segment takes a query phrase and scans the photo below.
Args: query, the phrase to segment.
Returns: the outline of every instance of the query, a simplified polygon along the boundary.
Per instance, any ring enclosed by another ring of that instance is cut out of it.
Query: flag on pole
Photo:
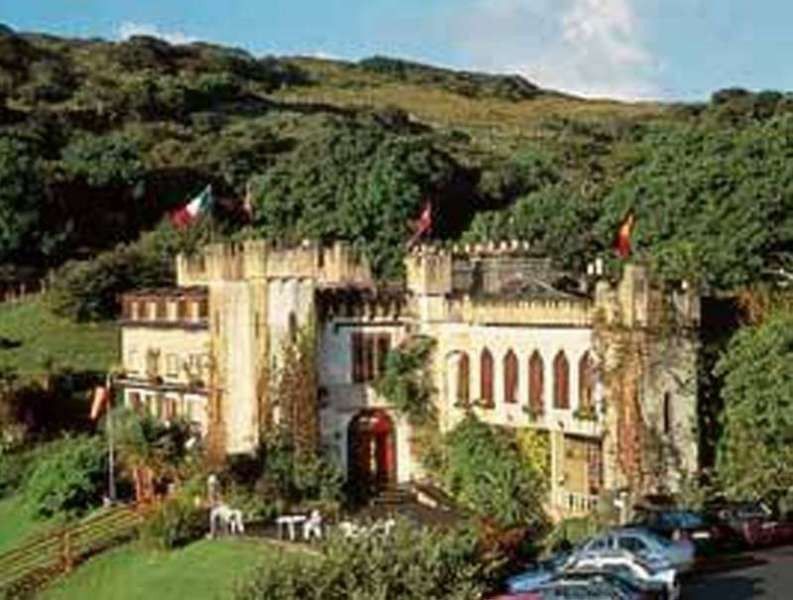
[[[102,413],[104,411],[109,407],[110,395],[108,388],[104,386],[97,386],[94,390],[93,399],[91,407],[90,417],[92,421],[96,421]]]
[[[184,205],[171,213],[170,218],[172,224],[178,228],[183,228],[189,226],[201,216],[209,211],[213,203],[213,197],[211,183],[198,195],[189,201]]]
[[[613,247],[618,256],[622,259],[627,259],[630,255],[632,251],[631,244],[631,237],[634,225],[635,225],[635,217],[633,211],[629,211],[623,220],[618,230]]]
[[[246,190],[244,199],[242,205],[242,210],[249,223],[254,221],[254,215],[253,196],[250,181],[246,184]]]
[[[432,227],[432,206],[430,201],[426,201],[418,220],[414,224],[415,229],[414,234],[407,245],[411,246],[423,236],[429,232]]]

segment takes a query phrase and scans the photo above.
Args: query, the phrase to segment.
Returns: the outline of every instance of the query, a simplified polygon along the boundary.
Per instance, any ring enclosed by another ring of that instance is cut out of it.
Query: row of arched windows
[[[542,413],[544,406],[544,389],[545,371],[544,362],[539,352],[535,350],[528,360],[528,374],[527,399],[529,408],[536,414]],[[553,407],[559,409],[570,409],[570,369],[568,360],[564,351],[559,351],[553,361]],[[485,348],[480,354],[479,400],[484,408],[493,408],[495,404],[494,397],[494,358],[489,349]],[[505,402],[512,404],[519,402],[519,360],[514,351],[510,349],[503,358],[503,397]],[[592,408],[594,401],[594,391],[595,377],[593,361],[590,353],[586,351],[579,361],[579,407],[584,408]],[[466,406],[471,401],[470,370],[470,359],[468,353],[462,352],[458,362],[457,402]]]

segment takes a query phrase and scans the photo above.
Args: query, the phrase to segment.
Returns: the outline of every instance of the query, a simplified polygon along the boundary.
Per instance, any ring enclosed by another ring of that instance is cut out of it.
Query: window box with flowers
[[[598,417],[597,412],[595,407],[590,405],[591,406],[584,406],[580,407],[574,411],[573,415],[575,419],[583,421],[597,421]]]
[[[524,406],[523,411],[528,417],[531,422],[537,422],[541,421],[544,415],[543,411],[534,407],[528,406]]]

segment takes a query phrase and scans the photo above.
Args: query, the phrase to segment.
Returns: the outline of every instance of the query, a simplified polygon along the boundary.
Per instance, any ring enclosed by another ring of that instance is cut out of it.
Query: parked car
[[[643,558],[652,563],[658,563],[663,562],[679,572],[689,571],[693,567],[695,556],[695,549],[693,543],[687,539],[670,540],[644,528],[636,527],[626,527],[614,529],[596,536],[584,543],[578,551],[585,553],[612,550],[625,550]]]
[[[649,596],[632,583],[613,573],[593,572],[572,572],[561,575],[552,582],[542,587],[536,592],[541,600],[577,600],[581,599],[594,600],[653,600],[654,596]]]
[[[605,570],[591,570],[578,569],[567,571],[553,583],[570,583],[577,580],[604,581],[630,598],[638,598],[642,600],[662,600],[666,598],[667,592],[663,586],[649,585],[626,574]]]
[[[622,550],[612,550],[603,552],[581,553],[574,556],[565,567],[565,575],[574,572],[604,572],[616,575],[622,578],[647,597],[666,600],[677,600],[680,595],[680,587],[676,571],[665,560],[652,562],[643,559],[633,553]]]
[[[711,555],[719,551],[736,549],[740,544],[740,540],[730,528],[717,520],[709,518],[689,510],[673,509],[674,510],[644,511],[636,521],[635,525],[645,528],[663,537],[674,541],[681,540],[690,540],[694,545],[697,554],[706,555]]]
[[[537,589],[553,580],[559,573],[566,563],[570,558],[570,553],[558,553],[549,559],[544,561],[538,562],[534,567],[507,579],[506,584],[507,591],[511,593],[529,592]]]
[[[728,528],[738,537],[744,546],[750,548],[788,543],[793,541],[793,523],[775,518],[771,510],[761,502],[746,502],[736,503],[722,502],[708,507],[708,514]]]

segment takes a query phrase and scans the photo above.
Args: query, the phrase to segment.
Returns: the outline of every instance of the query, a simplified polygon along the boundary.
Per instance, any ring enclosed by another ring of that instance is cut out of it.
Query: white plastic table
[[[304,523],[308,518],[304,515],[285,515],[277,518],[276,523],[278,527],[278,532],[279,538],[283,539],[283,534],[284,526],[288,527],[289,537],[290,541],[295,541],[296,533],[295,525]]]

